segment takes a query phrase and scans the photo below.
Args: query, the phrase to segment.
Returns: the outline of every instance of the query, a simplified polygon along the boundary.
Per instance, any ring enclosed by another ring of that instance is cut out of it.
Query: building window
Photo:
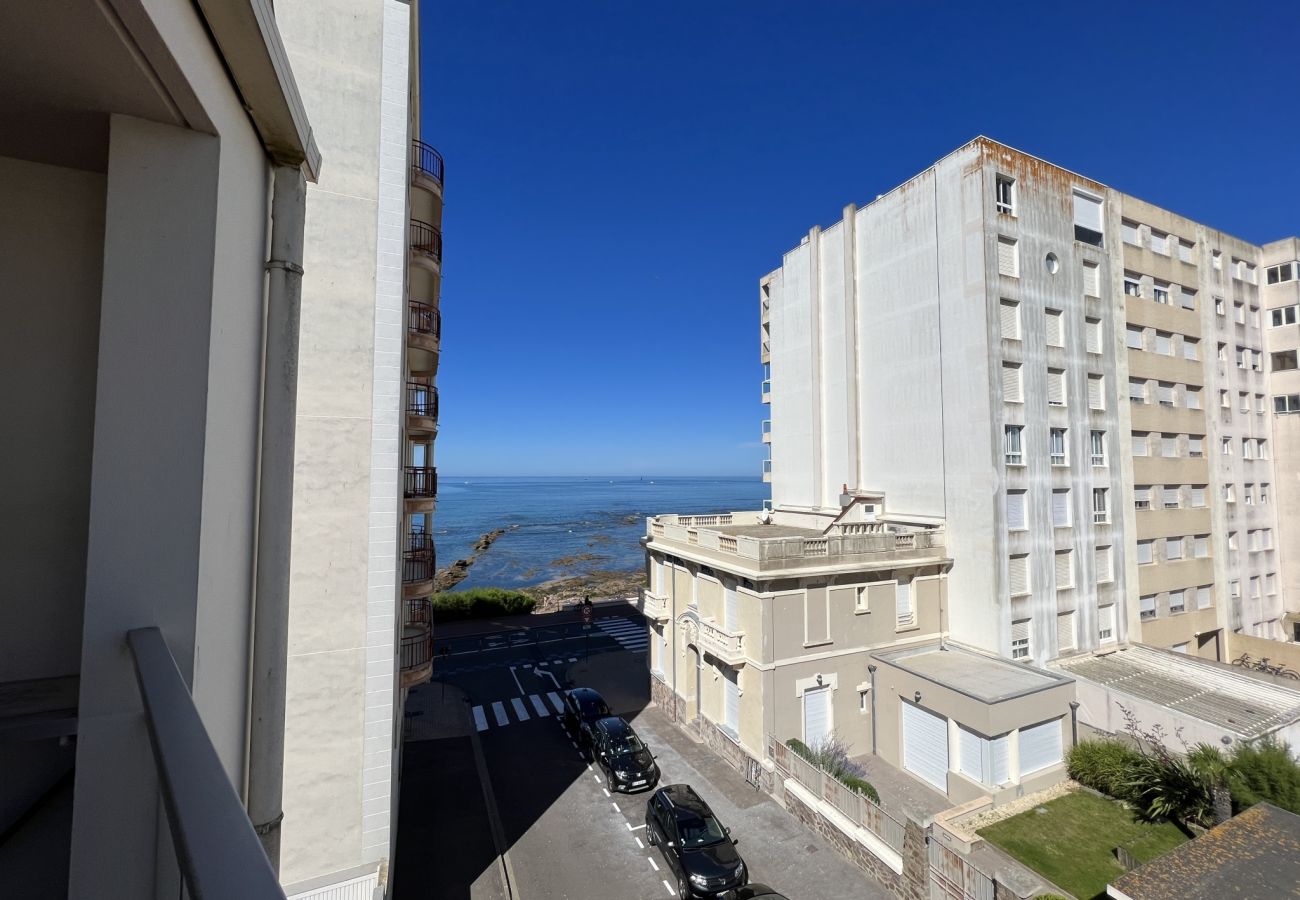
[[[1173,458],[1178,457],[1178,434],[1161,434],[1161,456],[1167,458]]]
[[[1135,486],[1134,491],[1134,508],[1137,510],[1151,510],[1151,486]]]
[[[1028,659],[1030,655],[1030,619],[1020,619],[1012,622],[1011,633],[1011,656],[1012,660]]]
[[[1115,609],[1113,604],[1098,607],[1098,641],[1103,644],[1116,642],[1115,627]]]
[[[1129,349],[1140,350],[1144,349],[1144,344],[1143,339],[1144,331],[1141,327],[1129,325],[1126,329],[1126,345]]]
[[[1192,263],[1193,244],[1180,239],[1178,242],[1178,255],[1180,260],[1185,263]]]
[[[1140,618],[1143,620],[1148,620],[1156,617],[1155,595],[1145,595],[1140,598]]]
[[[1064,346],[1064,339],[1063,319],[1061,310],[1045,309],[1047,344],[1051,346]]]
[[[1029,593],[1028,558],[1027,554],[1012,555],[1009,559],[1009,591],[1011,596],[1023,595]]]
[[[1021,336],[1020,311],[1020,305],[1018,301],[1006,299],[1000,299],[1000,321],[1002,338],[1010,340],[1020,340]]]
[[[1271,353],[1271,371],[1277,372],[1294,370],[1298,367],[1297,350],[1291,350],[1279,351]]]
[[[1291,305],[1270,310],[1270,328],[1282,327],[1286,325],[1294,325],[1297,321],[1297,314],[1300,310],[1300,306],[1295,305]]]
[[[896,607],[897,627],[902,628],[915,624],[915,613],[912,596],[910,579],[905,581],[900,579],[896,584]]]
[[[1173,356],[1172,343],[1172,334],[1164,332],[1157,331],[1155,335],[1155,352],[1162,355],[1169,356]]]
[[[1228,483],[1223,485],[1223,498],[1225,503],[1235,504],[1236,498],[1235,485]]]
[[[1105,408],[1104,399],[1104,385],[1103,376],[1098,374],[1088,374],[1088,398],[1089,408],[1095,410],[1101,410]]]
[[[1015,179],[999,174],[995,178],[995,188],[996,208],[998,213],[1015,216]]]
[[[1190,506],[1193,508],[1204,508],[1206,505],[1206,488],[1203,484],[1190,487]]]
[[[1201,401],[1201,389],[1196,387],[1186,386],[1184,391],[1185,401],[1185,405],[1187,409],[1198,410],[1202,408]]]
[[[1094,558],[1096,582],[1100,584],[1112,582],[1113,577],[1111,547],[1108,545],[1095,548]]]
[[[1261,505],[1267,505],[1269,501],[1268,497],[1270,485],[1267,483],[1262,483],[1259,487],[1259,501]]]
[[[1066,401],[1065,382],[1064,370],[1049,368],[1047,374],[1047,403],[1052,406],[1064,406]]]
[[[1184,336],[1182,343],[1183,358],[1192,361],[1199,361],[1199,342],[1195,339]]]
[[[1168,242],[1168,235],[1155,229],[1151,229],[1150,236],[1150,248],[1153,252],[1164,255],[1169,255]]]
[[[1108,492],[1106,488],[1093,488],[1093,518],[1094,524],[1105,524],[1109,522]]]
[[[1226,315],[1224,298],[1220,297],[1214,297],[1214,303],[1215,313],[1219,316],[1224,316]]]
[[[1066,428],[1050,428],[1050,464],[1056,466],[1064,466],[1068,464],[1066,445]]]
[[[1090,445],[1091,465],[1095,467],[1103,467],[1106,465],[1105,442],[1105,431],[1094,430],[1090,432]]]
[[[1006,503],[1007,513],[1007,529],[1013,531],[1018,531],[1027,529],[1026,502],[1026,493],[1022,491],[1008,491]]]
[[[1220,407],[1224,409],[1230,409],[1230,399],[1229,392],[1225,390],[1220,390],[1219,394],[1220,400]]]
[[[1123,287],[1125,295],[1136,297],[1140,297],[1141,293],[1140,278],[1133,276],[1125,275]]]
[[[1003,401],[1018,403],[1023,402],[1022,387],[1022,368],[1020,364],[1003,362],[1002,367],[1002,381]]]
[[[1162,504],[1164,509],[1178,509],[1180,506],[1180,488],[1176,486],[1172,487],[1166,487],[1162,488]]]
[[[1165,305],[1169,305],[1169,284],[1161,282],[1155,282],[1153,286],[1153,298],[1156,303]]]
[[[1183,309],[1190,310],[1195,310],[1196,306],[1196,292],[1185,286],[1180,289],[1180,304]]]
[[[1149,433],[1145,432],[1133,432],[1131,435],[1131,455],[1138,457],[1144,457],[1148,455],[1149,443]]]
[[[1083,265],[1084,292],[1085,296],[1096,297],[1100,297],[1100,289],[1099,268],[1097,264],[1085,261]]]
[[[1101,323],[1099,319],[1090,317],[1085,319],[1086,351],[1090,353],[1099,353],[1103,352]]]
[[[1184,552],[1183,537],[1173,537],[1165,539],[1165,561],[1178,561],[1183,558]]]
[[[1300,394],[1290,394],[1286,395],[1277,395],[1273,396],[1274,412],[1277,414],[1291,414],[1300,413]]]
[[[1171,383],[1159,382],[1157,386],[1157,393],[1158,405],[1166,407],[1171,407],[1175,406],[1175,386]]]
[[[1239,301],[1234,301],[1234,319],[1237,324],[1245,325],[1245,304]]]
[[[1000,236],[997,241],[998,274],[1009,277],[1018,277],[1018,244],[1016,239]]]
[[[1051,500],[1051,507],[1052,523],[1054,528],[1067,527],[1071,524],[1069,490],[1053,490]]]
[[[1169,598],[1169,610],[1170,614],[1177,614],[1185,611],[1185,592],[1182,590],[1170,591]]]
[[[1058,652],[1072,649],[1076,646],[1075,631],[1075,615],[1072,611],[1057,615],[1057,630]]]
[[[1287,262],[1266,269],[1266,283],[1271,285],[1295,280],[1300,277],[1300,262]]]
[[[1103,208],[1101,199],[1075,189],[1073,197],[1075,239],[1080,242],[1099,247],[1103,247]]]
[[[1196,594],[1197,602],[1197,609],[1204,609],[1209,608],[1212,604],[1212,585],[1198,586]]]
[[[1221,252],[1216,250],[1217,251],[1212,251],[1212,268],[1216,271],[1221,271],[1222,267],[1222,263]]]
[[[1121,225],[1122,239],[1124,243],[1135,245],[1140,245],[1139,231],[1138,230],[1139,226],[1135,223],[1123,219]]]
[[[1065,550],[1055,552],[1055,574],[1056,586],[1057,590],[1068,588],[1073,585],[1072,574],[1073,574],[1072,551]]]
[[[1023,426],[1015,425],[1006,425],[1004,431],[1004,445],[1006,465],[1023,465],[1023,453],[1022,440]]]
[[[1137,542],[1136,555],[1137,561],[1139,565],[1145,565],[1154,563],[1154,557],[1153,553],[1154,541],[1150,540]]]
[[[1197,535],[1192,538],[1193,544],[1193,558],[1209,558],[1209,535]]]
[[[1129,384],[1129,398],[1132,403],[1141,404],[1146,404],[1146,391],[1147,385],[1145,380],[1135,379],[1130,379]]]

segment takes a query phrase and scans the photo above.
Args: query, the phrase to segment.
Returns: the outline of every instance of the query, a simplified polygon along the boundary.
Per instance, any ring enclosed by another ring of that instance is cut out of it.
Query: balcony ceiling
[[[183,116],[155,70],[163,44],[155,38],[151,54],[143,53],[130,32],[153,34],[151,25],[133,0],[45,0],[0,4],[0,155],[97,171],[106,170],[108,114],[119,113],[166,124],[184,125]],[[133,18],[130,31],[113,9],[118,6]]]

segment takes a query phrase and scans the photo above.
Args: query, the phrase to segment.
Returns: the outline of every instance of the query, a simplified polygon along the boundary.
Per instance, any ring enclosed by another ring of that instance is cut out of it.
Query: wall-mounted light
[[[920,704],[922,697],[921,691],[917,690],[914,694],[914,703]]]
[[[816,683],[820,688],[823,684],[823,676],[820,674],[816,674]]]

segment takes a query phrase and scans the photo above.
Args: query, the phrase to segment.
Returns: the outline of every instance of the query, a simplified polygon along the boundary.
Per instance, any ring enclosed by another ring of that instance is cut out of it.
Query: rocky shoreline
[[[647,585],[646,572],[639,570],[622,571],[612,570],[594,570],[578,575],[556,579],[519,590],[533,597],[538,602],[533,614],[551,613],[559,610],[588,596],[594,601],[613,598],[623,598],[636,596],[639,590]]]
[[[519,526],[510,526],[506,528],[499,528],[482,535],[473,547],[473,551],[468,558],[458,559],[448,566],[437,571],[434,580],[434,592],[440,592],[450,590],[462,581],[469,575],[469,571],[477,559],[491,547],[493,543],[509,531]]]

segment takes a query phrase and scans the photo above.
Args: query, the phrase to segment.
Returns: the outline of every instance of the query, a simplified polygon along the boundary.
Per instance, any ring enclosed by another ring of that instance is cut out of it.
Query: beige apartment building
[[[899,187],[825,228],[814,228],[760,284],[760,358],[764,365],[764,479],[772,484],[771,509],[719,519],[661,516],[649,521],[647,609],[658,641],[652,662],[655,695],[733,754],[765,759],[765,739],[817,739],[832,730],[856,752],[874,752],[957,799],[979,790],[999,798],[1060,777],[1061,748],[1077,728],[1074,679],[1090,679],[1089,697],[1112,697],[1106,667],[1067,671],[1057,661],[1143,644],[1164,653],[1124,657],[1143,678],[1160,676],[1170,654],[1180,685],[1199,677],[1177,654],[1226,660],[1231,634],[1282,639],[1285,589],[1275,472],[1296,472],[1292,446],[1278,439],[1289,419],[1296,343],[1294,240],[1257,247],[985,138],[978,138]],[[905,569],[911,558],[837,556],[832,548],[863,528],[877,540],[933,540],[891,533],[930,527],[943,544],[924,570]],[[1203,727],[1232,733],[1234,703],[1252,691],[1229,677],[1219,689],[1224,707]],[[936,615],[918,630],[902,629],[906,604],[921,603],[927,578],[937,581]],[[770,579],[752,560],[784,559],[799,546],[799,570]],[[897,601],[890,626],[864,629],[855,615],[880,615],[890,584]],[[1145,704],[1177,724],[1180,712],[1139,691]],[[1088,706],[1100,727],[1114,725],[1105,699]],[[1280,722],[1294,719],[1289,692],[1274,699]]]

